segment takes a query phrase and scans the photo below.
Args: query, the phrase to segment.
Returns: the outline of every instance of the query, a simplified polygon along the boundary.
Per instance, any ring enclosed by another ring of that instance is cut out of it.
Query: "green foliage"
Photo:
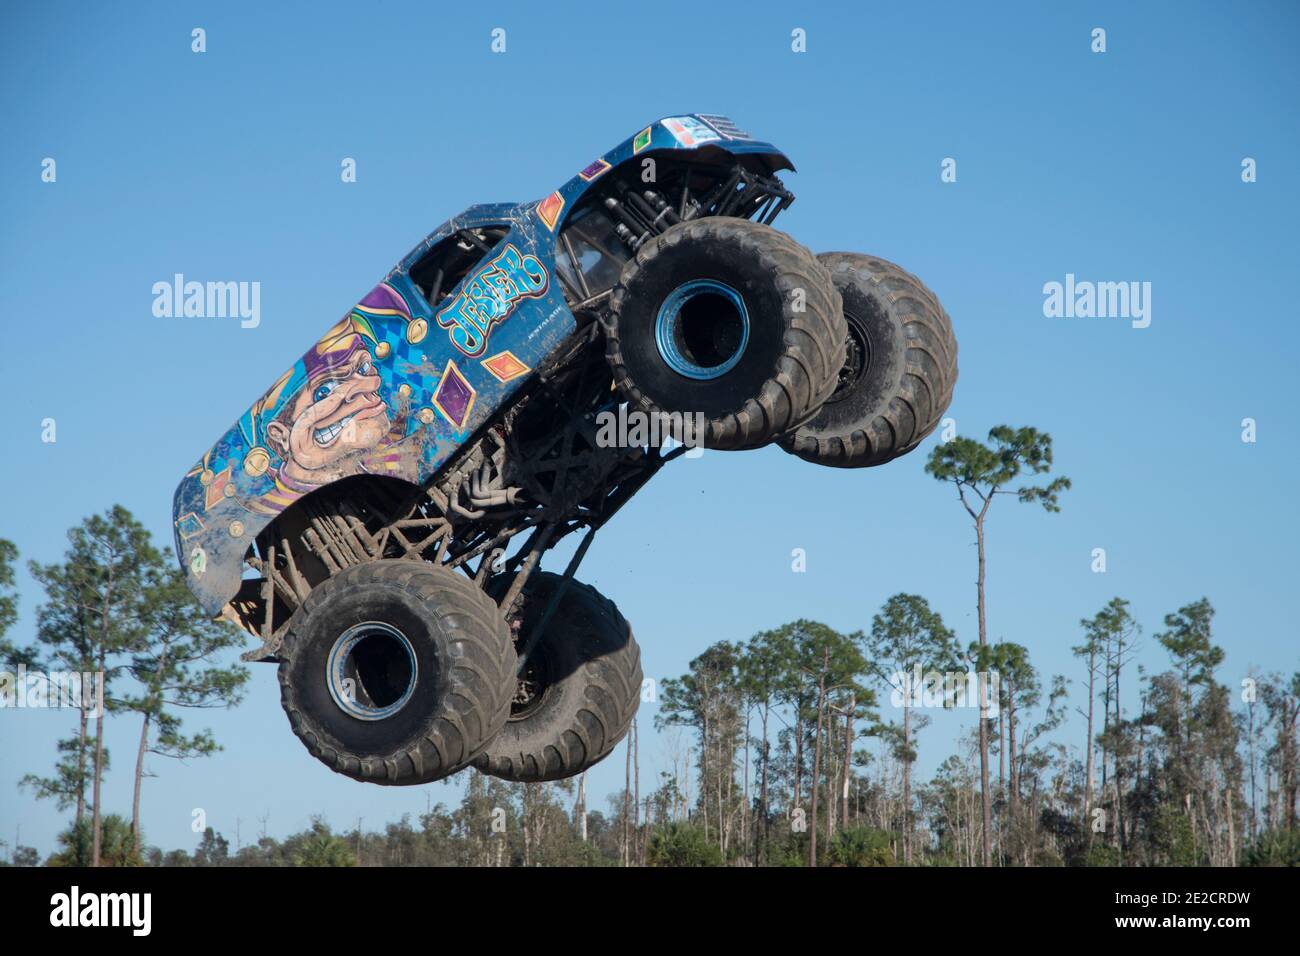
[[[829,849],[828,855],[831,865],[849,867],[885,867],[895,865],[896,861],[891,845],[891,835],[885,832],[867,827],[854,827],[849,829],[839,831]]]
[[[1122,865],[1122,856],[1119,848],[1096,843],[1089,847],[1085,855],[1083,865],[1089,867],[1117,867]]]
[[[16,546],[8,540],[0,539],[0,669],[16,670],[20,664],[32,670],[40,667],[39,658],[34,648],[17,646],[6,638],[6,633],[17,619],[18,597],[15,585],[14,563],[19,555]]]
[[[1011,642],[998,642],[989,649],[990,669],[997,673],[999,679],[998,690],[1000,707],[1014,712],[1035,706],[1041,701],[1041,684],[1036,670],[1029,661],[1029,650],[1025,646]]]
[[[954,632],[945,626],[941,615],[931,609],[925,598],[914,594],[894,594],[873,618],[871,630],[862,640],[867,665],[872,672],[895,689],[901,690],[895,676],[897,672],[909,673],[917,666],[923,672],[956,670],[960,665],[960,651]]]
[[[1300,867],[1300,831],[1276,828],[1264,831],[1246,853],[1246,864],[1252,866],[1289,867]]]
[[[19,785],[31,788],[38,799],[53,799],[61,810],[84,803],[87,793],[108,769],[106,751],[96,758],[96,743],[86,725],[97,716],[94,737],[101,737],[107,714],[133,710],[143,716],[145,751],[158,755],[181,758],[209,755],[219,749],[210,732],[184,733],[176,709],[237,705],[249,674],[243,666],[224,667],[215,662],[218,655],[242,645],[244,636],[229,623],[210,620],[196,604],[181,574],[164,560],[143,525],[119,505],[102,515],[92,516],[68,532],[69,547],[62,562],[29,565],[32,575],[45,591],[45,600],[37,610],[36,643],[47,650],[51,669],[102,674],[104,713],[93,714],[91,701],[83,698],[77,735],[59,742],[60,756],[50,777],[27,773]],[[8,617],[6,588],[12,581],[13,546],[0,541],[0,624]],[[135,693],[117,691],[116,684],[129,675],[139,687]],[[143,751],[134,766],[137,782],[144,777]],[[132,826],[139,828],[137,798]]]
[[[38,852],[35,848],[16,843],[12,851],[8,853],[8,844],[0,839],[0,868],[10,867],[15,868],[26,868],[40,866],[40,857]]]
[[[1150,842],[1156,853],[1157,865],[1184,867],[1198,866],[1201,862],[1191,821],[1181,808],[1170,802],[1165,802],[1158,807],[1153,819],[1150,831]]]
[[[103,816],[101,823],[101,850],[100,865],[104,867],[128,867],[144,865],[141,852],[141,845],[132,832],[129,822],[124,818],[114,813]],[[86,818],[59,834],[57,839],[61,848],[47,860],[46,865],[53,867],[91,867],[93,835],[91,820]]]
[[[686,823],[671,823],[651,835],[647,851],[648,865],[660,867],[706,867],[721,866],[723,862],[720,849],[706,838],[701,828]]]
[[[0,669],[16,672],[19,665],[31,670],[41,669],[42,663],[36,648],[31,646],[18,646],[6,637],[7,632],[17,619],[18,596],[15,584],[14,563],[18,557],[17,547],[11,542],[0,538]]]
[[[1062,743],[1040,742],[1061,724],[1067,681],[1054,675],[1047,693],[1024,645],[972,641],[963,656],[955,635],[919,594],[898,593],[872,619],[870,632],[847,634],[805,618],[756,634],[747,642],[718,641],[693,660],[684,675],[662,681],[658,727],[687,729],[674,742],[672,773],[660,772],[633,813],[628,793],[610,794],[606,813],[584,807],[580,827],[573,781],[518,785],[472,772],[458,807],[431,806],[414,825],[406,816],[373,832],[334,832],[323,818],[281,841],[265,835],[232,851],[228,838],[208,827],[191,850],[144,849],[123,817],[102,818],[104,865],[221,866],[655,866],[808,865],[817,835],[817,863],[839,866],[975,865],[991,832],[1000,865],[1187,866],[1241,861],[1254,865],[1300,865],[1300,832],[1295,820],[1300,677],[1264,679],[1258,688],[1263,720],[1249,725],[1266,781],[1259,816],[1251,817],[1255,791],[1243,791],[1240,718],[1230,690],[1214,679],[1224,653],[1212,640],[1213,607],[1204,597],[1167,616],[1159,642],[1173,657],[1174,670],[1152,676],[1138,668],[1140,694],[1120,700],[1120,668],[1140,629],[1126,600],[1116,597],[1084,624],[1085,642],[1074,650],[1102,680],[1101,780],[1089,809],[1105,812],[1106,829],[1095,834],[1083,811],[1084,766]],[[73,528],[64,562],[30,567],[47,594],[37,613],[37,643],[62,670],[103,670],[117,685],[111,708],[141,714],[149,754],[201,756],[220,749],[209,732],[183,729],[179,711],[232,705],[241,699],[248,673],[217,659],[242,642],[242,635],[200,613],[178,573],[164,566],[140,525],[120,507]],[[926,719],[909,711],[902,726],[881,724],[865,679],[970,668],[999,673],[1004,733],[993,725],[1011,773],[985,829],[975,730],[967,734],[929,782],[912,784],[915,733]],[[1054,511],[1066,478],[1045,487],[1004,490],[1023,473],[1042,474],[1052,465],[1049,436],[1001,427],[990,432],[991,447],[970,442],[933,454],[930,472],[982,501],[978,525],[994,494],[1009,493]],[[93,733],[62,739],[53,776],[26,775],[20,784],[67,810],[85,795],[92,777]],[[89,813],[61,835],[49,866],[89,866],[93,836]],[[13,546],[0,541],[0,627],[14,621]],[[19,847],[9,865],[31,865],[34,850]],[[1269,826],[1244,850],[1239,842],[1258,825]],[[855,746],[872,737],[872,751]]]
[[[710,715],[710,710],[719,697],[737,689],[739,647],[724,641],[710,646],[690,663],[688,673],[682,677],[663,680],[660,685],[660,707],[655,719],[657,727],[678,726],[702,727]]]
[[[1157,639],[1171,654],[1188,687],[1209,684],[1212,679],[1212,671],[1225,659],[1222,648],[1213,645],[1211,628],[1214,610],[1208,599],[1203,598],[1165,617],[1166,631],[1156,635]]]
[[[59,742],[60,756],[51,777],[27,774],[19,784],[34,789],[37,798],[53,799],[61,809],[83,802],[87,791],[107,770],[106,752],[97,757],[95,736],[101,737],[107,715],[120,709],[121,702],[111,691],[126,666],[127,655],[142,648],[148,633],[146,593],[152,579],[162,568],[162,555],[152,544],[148,531],[124,508],[116,505],[103,515],[92,516],[68,532],[68,546],[62,562],[44,564],[29,562],[30,574],[45,591],[45,600],[38,608],[36,618],[36,645],[45,649],[48,669],[100,675],[103,682],[96,695],[82,695],[77,735]],[[97,717],[94,737],[87,730],[88,720]],[[98,702],[91,697],[102,697],[102,711],[91,713]]]
[[[225,865],[229,858],[229,846],[228,841],[211,827],[206,827],[198,848],[194,851],[194,866],[218,866]]]
[[[739,670],[742,686],[751,699],[758,701],[769,701],[778,696],[789,679],[796,657],[796,650],[788,624],[786,627],[760,632],[750,639],[739,662]]]
[[[16,546],[8,540],[0,539],[0,639],[17,618],[17,596],[14,586],[15,580],[13,564],[18,554]]]
[[[149,745],[150,753],[182,759],[210,755],[221,748],[207,731],[186,735],[174,710],[235,706],[241,702],[249,673],[245,665],[221,666],[214,662],[224,652],[239,648],[244,642],[244,634],[227,621],[210,619],[195,602],[179,570],[153,570],[142,596],[140,615],[146,630],[131,659],[130,674],[140,683],[141,693],[125,696],[122,706],[141,715],[153,732]]]
[[[1039,503],[1049,512],[1059,512],[1059,494],[1072,486],[1069,478],[1058,477],[1046,485],[1020,487],[1010,492],[1003,488],[1024,474],[1042,474],[1050,471],[1053,463],[1052,442],[1050,435],[1030,427],[1014,428],[1000,424],[989,431],[987,445],[966,437],[958,437],[934,447],[925,470],[938,480],[954,483],[962,502],[974,518],[976,514],[965,495],[969,492],[987,508],[995,494],[1015,494],[1023,503]]]
[[[333,833],[327,823],[318,817],[313,818],[310,831],[295,838],[293,847],[286,847],[293,866],[300,867],[347,867],[355,865],[355,853],[344,838]]]
[[[1099,653],[1120,638],[1129,639],[1137,632],[1137,624],[1130,611],[1130,602],[1119,597],[1114,597],[1092,619],[1081,619],[1080,624],[1085,634],[1085,643],[1074,650],[1076,654],[1085,655],[1090,647],[1094,653]]]
[[[19,780],[19,788],[31,789],[36,799],[52,799],[60,811],[69,809],[77,804],[79,796],[84,801],[92,778],[90,764],[90,741],[82,742],[77,736],[59,740],[57,747],[59,754],[52,776],[42,777],[36,774],[26,774]],[[101,768],[106,773],[111,767],[111,757],[109,749],[104,747],[101,757]]]
[[[34,867],[40,865],[39,854],[35,848],[27,846],[17,846],[14,851],[13,856],[11,861],[4,865],[11,865],[15,867]]]
[[[808,865],[809,851],[809,842],[807,832],[800,834],[785,832],[780,840],[776,841],[771,848],[767,864],[774,867],[785,868],[801,868]]]
[[[43,565],[33,561],[28,565],[32,575],[45,591],[47,600],[37,611],[37,641],[50,649],[52,667],[89,672],[104,663],[106,684],[124,666],[117,656],[139,647],[147,629],[143,621],[143,598],[152,573],[162,567],[161,555],[152,543],[146,529],[126,509],[116,505],[104,515],[90,517],[68,532],[69,546],[63,562]]]

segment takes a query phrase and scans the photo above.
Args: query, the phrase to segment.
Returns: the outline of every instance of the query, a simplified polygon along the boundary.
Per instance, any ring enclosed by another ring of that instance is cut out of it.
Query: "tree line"
[[[248,845],[207,829],[193,852],[147,847],[140,825],[145,756],[200,757],[220,749],[209,732],[185,732],[180,715],[185,709],[234,706],[240,701],[247,671],[218,661],[244,638],[232,625],[207,620],[134,518],[120,507],[73,528],[64,562],[28,566],[45,591],[33,640],[21,648],[3,640],[16,615],[12,545],[0,540],[0,661],[105,673],[105,709],[97,717],[83,704],[50,776],[27,775],[20,785],[74,813],[50,865],[1174,865],[1300,864],[1298,733],[1300,675],[1257,674],[1225,683],[1209,599],[1199,598],[1167,614],[1150,636],[1167,659],[1151,674],[1134,662],[1146,634],[1127,600],[1117,596],[1079,625],[1071,645],[1074,674],[1041,674],[1027,646],[988,638],[986,534],[994,502],[1004,498],[1058,512],[1071,480],[1053,471],[1052,438],[1036,429],[997,426],[984,442],[956,436],[933,448],[925,471],[951,489],[975,537],[977,633],[964,644],[920,593],[889,596],[864,629],[843,634],[815,620],[797,620],[737,642],[718,641],[690,662],[685,673],[660,682],[654,724],[661,732],[665,765],[643,788],[637,722],[623,747],[624,784],[603,810],[588,808],[586,776],[551,784],[512,784],[472,772],[458,807],[432,806],[414,824],[406,817],[377,831],[335,830],[323,819],[280,842],[262,833]],[[131,820],[104,812],[99,789],[110,757],[102,742],[105,719],[140,720]],[[920,739],[935,708],[971,713],[970,726],[928,781],[915,778]],[[1072,707],[1083,728],[1070,740],[1062,727]],[[14,845],[11,862],[35,864],[34,850]]]

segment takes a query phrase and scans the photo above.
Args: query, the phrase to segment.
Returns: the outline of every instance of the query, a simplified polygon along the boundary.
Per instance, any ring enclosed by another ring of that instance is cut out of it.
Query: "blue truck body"
[[[721,116],[691,114],[659,119],[591,163],[561,187],[537,202],[475,205],[435,229],[265,392],[185,475],[174,496],[175,550],[189,585],[207,614],[218,615],[240,588],[246,554],[257,535],[297,500],[343,477],[358,474],[385,475],[419,485],[434,476],[467,440],[503,409],[538,366],[575,330],[576,323],[555,269],[556,238],[583,195],[614,168],[664,151],[715,150],[759,156],[770,171],[794,167],[775,146],[754,139]],[[509,230],[434,309],[410,272],[434,246],[461,231],[487,225]]]

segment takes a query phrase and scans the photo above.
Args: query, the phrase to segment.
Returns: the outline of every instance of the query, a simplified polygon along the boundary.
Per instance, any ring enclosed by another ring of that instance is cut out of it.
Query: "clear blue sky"
[[[1053,434],[1060,470],[1075,481],[1058,516],[1002,500],[990,519],[990,636],[1025,643],[1042,672],[1076,676],[1077,621],[1117,594],[1128,597],[1150,635],[1166,613],[1205,594],[1215,603],[1224,679],[1236,682],[1250,665],[1294,672],[1300,660],[1291,596],[1297,579],[1296,222],[1300,220],[1300,16],[1294,3],[746,4],[667,1],[653,4],[8,3],[0,15],[0,287],[5,337],[0,530],[29,559],[58,560],[69,526],[120,501],[169,544],[171,494],[184,470],[287,365],[429,230],[470,203],[538,198],[653,118],[685,111],[721,112],[786,150],[801,170],[786,179],[799,198],[779,224],[814,250],[865,250],[905,265],[939,293],[957,327],[961,372],[951,413],[962,433],[981,437],[996,423],[1032,424]],[[580,574],[619,603],[641,640],[647,676],[676,676],[703,647],[803,616],[855,630],[900,589],[925,594],[966,641],[975,638],[973,536],[950,490],[923,474],[924,449],[883,469],[845,472],[811,466],[775,450],[705,456],[670,467],[597,538]],[[287,727],[271,666],[258,666],[242,708],[193,717],[226,744],[224,754],[183,766],[155,759],[143,803],[151,843],[192,848],[192,809],[233,840],[238,818],[246,842],[267,814],[271,833],[284,836],[320,812],[337,825],[374,824],[456,797],[459,785],[385,790],[332,775],[308,755]],[[22,773],[48,770],[71,711],[0,713],[0,837],[50,850],[66,817],[14,787]],[[262,323],[153,317],[151,285],[178,272],[192,279],[261,281]],[[1081,279],[1152,282],[1152,323],[1043,317],[1043,284],[1072,272]],[[111,721],[107,810],[129,813],[134,717]],[[920,772],[927,778],[968,718],[941,715],[920,741]],[[642,784],[667,766],[643,706]],[[23,571],[17,639],[29,636],[40,593]],[[592,773],[597,795],[622,785],[621,758]],[[1166,660],[1149,635],[1140,661],[1156,669]],[[1109,52],[1090,53],[1090,30],[1105,27]],[[358,183],[340,183],[342,158],[357,159]],[[208,53],[191,53],[191,28],[206,28]],[[808,573],[790,572],[792,548],[807,549]],[[1242,418],[1258,420],[1258,443],[1240,441]],[[42,158],[56,158],[58,183],[40,182]],[[944,157],[958,160],[958,182],[939,182]],[[507,30],[507,53],[489,52],[492,28]],[[1240,162],[1257,159],[1258,183],[1241,183]],[[57,444],[40,442],[43,418],[57,419]],[[1095,547],[1107,549],[1108,573],[1089,571]],[[793,28],[807,30],[807,53],[790,52]]]

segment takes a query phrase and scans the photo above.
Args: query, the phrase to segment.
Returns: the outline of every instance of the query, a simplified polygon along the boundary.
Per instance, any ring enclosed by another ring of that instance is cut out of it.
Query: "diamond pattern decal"
[[[519,377],[532,370],[523,363],[510,351],[506,350],[481,361],[481,365],[500,382],[504,383]]]
[[[602,159],[597,159],[581,171],[580,175],[583,180],[590,182],[598,177],[611,167],[609,163]]]
[[[180,536],[183,541],[196,536],[204,530],[203,521],[193,512],[189,512],[177,520],[177,525]]]
[[[205,510],[210,510],[226,496],[226,488],[230,481],[232,476],[233,465],[228,465],[223,471],[215,476],[207,485],[205,493]]]
[[[555,226],[565,202],[559,191],[555,191],[540,202],[537,207],[537,214],[546,225],[549,230],[554,231]]]
[[[457,367],[455,361],[449,359],[432,400],[434,405],[458,430],[464,428],[467,422],[477,394]]]

